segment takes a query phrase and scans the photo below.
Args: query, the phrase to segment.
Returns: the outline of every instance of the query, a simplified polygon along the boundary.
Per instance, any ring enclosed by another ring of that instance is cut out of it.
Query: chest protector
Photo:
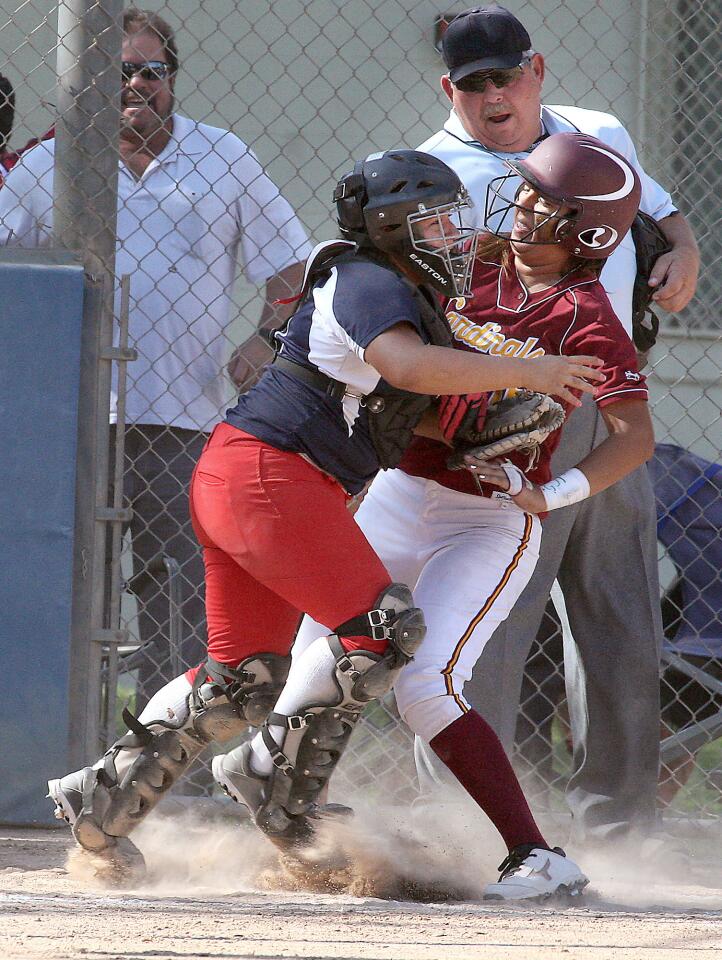
[[[413,437],[413,431],[434,398],[394,387],[382,378],[372,392],[362,397],[360,402],[367,410],[370,437],[382,469],[389,469],[397,466]],[[370,261],[402,278],[412,294],[426,342],[433,345],[450,347],[452,343],[450,328],[431,288],[412,284],[383,258],[368,250],[360,250],[347,241],[335,241],[329,244],[319,245],[309,258],[300,299],[304,301],[315,284],[328,275],[333,267],[356,260]],[[333,385],[338,383],[318,370],[314,370],[315,384],[333,394]],[[304,371],[309,370],[294,364]]]

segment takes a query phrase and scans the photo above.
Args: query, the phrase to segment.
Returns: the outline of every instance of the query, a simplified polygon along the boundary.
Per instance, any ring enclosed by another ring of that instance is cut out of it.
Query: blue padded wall
[[[68,701],[78,394],[84,279],[83,267],[70,255],[45,251],[5,251],[0,254],[0,544],[0,659],[3,674],[0,714],[0,821],[15,824],[49,821],[50,802],[44,799],[47,778],[66,772],[68,751]]]

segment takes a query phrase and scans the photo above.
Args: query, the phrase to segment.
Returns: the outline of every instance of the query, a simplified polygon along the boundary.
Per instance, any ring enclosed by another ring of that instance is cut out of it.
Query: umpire
[[[567,797],[574,816],[577,840],[598,840],[627,833],[631,826],[647,832],[654,820],[659,751],[659,654],[661,631],[654,501],[646,469],[642,467],[597,496],[554,513],[545,521],[540,558],[534,575],[505,624],[493,635],[465,692],[482,710],[509,750],[513,742],[525,659],[539,628],[555,577],[561,586],[578,656],[578,669],[566,671],[574,727],[575,767]],[[642,209],[654,217],[671,245],[671,251],[658,260],[649,284],[657,288],[652,299],[665,310],[680,311],[693,296],[700,259],[692,232],[666,192],[641,170],[630,136],[614,116],[575,107],[542,105],[541,96],[545,65],[521,22],[505,8],[494,5],[465,10],[452,21],[443,37],[443,54],[448,71],[440,83],[453,108],[444,128],[419,147],[441,158],[457,172],[475,204],[475,226],[482,226],[488,181],[507,172],[504,160],[524,159],[537,142],[554,133],[576,130],[596,136],[628,158],[642,177]],[[631,336],[632,291],[636,270],[634,246],[628,234],[600,276],[618,318]],[[607,435],[593,403],[586,403],[575,415],[552,462],[555,475],[570,468]],[[420,772],[433,770],[433,762],[416,741]]]

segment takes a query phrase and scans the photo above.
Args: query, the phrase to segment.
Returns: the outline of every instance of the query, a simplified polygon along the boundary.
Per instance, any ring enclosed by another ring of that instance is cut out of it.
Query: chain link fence
[[[448,111],[439,86],[438,21],[465,8],[416,0],[284,1],[177,0],[172,6],[153,6],[175,32],[164,40],[135,26],[123,37],[118,3],[0,0],[0,141],[5,219],[0,221],[2,243],[83,248],[89,268],[113,273],[115,348],[106,342],[104,358],[114,361],[110,433],[98,430],[98,462],[109,476],[105,536],[96,537],[96,624],[98,719],[86,750],[95,754],[118,734],[118,705],[129,699],[136,712],[163,683],[201,658],[204,644],[203,567],[188,518],[187,487],[205,437],[236,392],[268,358],[258,327],[274,327],[283,316],[272,302],[293,289],[309,244],[335,235],[329,207],[332,186],[355,158],[394,146],[414,147],[443,125]],[[627,125],[646,170],[670,190],[695,229],[705,264],[697,295],[680,315],[663,317],[663,331],[649,361],[659,451],[656,467],[666,645],[661,669],[663,762],[659,800],[665,809],[702,819],[722,813],[722,599],[720,539],[722,492],[715,470],[722,439],[720,363],[722,357],[719,276],[720,121],[717,70],[720,59],[721,0],[639,0],[539,0],[510,3],[548,62],[544,101],[610,111]],[[518,759],[533,797],[559,804],[571,769],[559,625],[552,609],[530,655],[517,728]],[[383,777],[385,795],[405,803],[417,793],[410,736],[387,701],[368,712],[336,777],[339,794],[375,788]],[[175,112],[172,142],[159,157],[128,150],[118,118],[121,106],[126,114],[150,109],[161,116]],[[121,76],[121,61],[159,61],[151,72]],[[201,767],[181,789],[210,790],[207,768]],[[115,259],[101,243],[108,232],[117,239]],[[43,141],[19,159],[20,148],[35,138]]]

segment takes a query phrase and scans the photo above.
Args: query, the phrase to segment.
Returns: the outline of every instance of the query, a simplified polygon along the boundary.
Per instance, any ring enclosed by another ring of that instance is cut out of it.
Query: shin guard
[[[254,773],[249,746],[245,745],[214,761],[214,776],[232,797],[247,804],[257,824],[277,845],[284,847],[306,842],[311,838],[317,799],[339,761],[362,712],[367,705],[390,690],[400,670],[414,655],[426,634],[422,611],[413,606],[411,592],[403,584],[391,584],[377,600],[377,608],[338,627],[335,636],[318,638],[295,663],[283,694],[261,730],[263,742],[273,762],[273,769],[268,777]],[[359,636],[365,635],[388,642],[387,651],[380,655],[363,649],[346,652],[338,639],[339,635]],[[302,670],[311,675],[311,681],[303,682]],[[299,693],[294,695],[294,683]]]
[[[223,743],[245,732],[249,724],[259,725],[275,701],[288,673],[289,658],[270,654],[260,654],[232,668],[211,661],[200,669],[192,690],[182,702],[165,711],[173,720],[150,719],[143,723],[126,710],[122,714],[130,732],[119,739],[95,765],[50,783],[50,794],[56,801],[61,815],[70,822],[77,842],[86,849],[99,852],[114,846],[141,822],[208,744],[214,742]]]

